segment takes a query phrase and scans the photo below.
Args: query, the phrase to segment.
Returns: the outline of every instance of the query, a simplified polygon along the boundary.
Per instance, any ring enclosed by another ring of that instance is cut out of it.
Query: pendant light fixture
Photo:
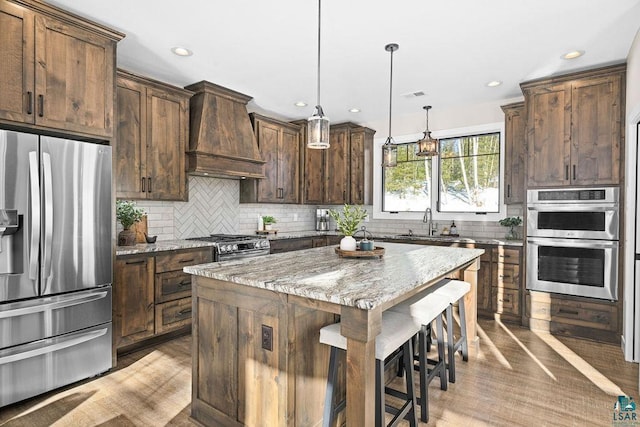
[[[392,92],[393,70],[393,53],[399,49],[399,44],[392,43],[385,46],[386,51],[390,52],[390,74],[389,97],[389,131],[388,136],[382,148],[382,167],[395,167],[397,164],[397,149],[391,135],[392,105]]]
[[[318,59],[317,68],[317,101],[313,115],[308,118],[307,131],[307,147],[315,149],[326,149],[330,147],[329,134],[330,123],[329,118],[325,117],[323,110],[320,104],[320,62],[321,30],[321,0],[318,0],[318,46],[317,55]]]
[[[439,140],[432,138],[429,130],[428,119],[428,112],[433,107],[429,106],[424,106],[423,108],[426,112],[426,129],[424,132],[423,138],[417,142],[416,156],[430,157],[437,156],[438,152]]]

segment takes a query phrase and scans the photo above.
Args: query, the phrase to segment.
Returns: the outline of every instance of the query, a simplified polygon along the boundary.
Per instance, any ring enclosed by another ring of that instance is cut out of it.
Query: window
[[[502,206],[500,198],[501,190],[501,139],[502,127],[500,123],[496,123],[438,133],[440,141],[440,155],[432,159],[415,156],[416,142],[398,142],[398,165],[394,168],[380,168],[373,181],[380,189],[374,196],[374,218],[421,219],[426,208],[431,208],[434,213],[434,218],[489,221],[499,218]],[[406,136],[403,141],[415,141],[419,138]],[[375,149],[374,156],[381,150]],[[478,218],[477,214],[483,214],[482,218]]]
[[[440,139],[439,172],[439,212],[499,212],[500,186],[500,133],[491,133],[486,134]]]

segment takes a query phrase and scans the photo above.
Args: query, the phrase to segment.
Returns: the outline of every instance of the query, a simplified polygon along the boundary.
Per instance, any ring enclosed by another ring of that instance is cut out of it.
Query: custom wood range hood
[[[207,81],[202,81],[185,87],[189,90],[195,92],[190,101],[190,129],[189,148],[187,152],[187,172],[191,174],[235,179],[252,178],[264,178],[264,164],[245,105],[253,98]]]

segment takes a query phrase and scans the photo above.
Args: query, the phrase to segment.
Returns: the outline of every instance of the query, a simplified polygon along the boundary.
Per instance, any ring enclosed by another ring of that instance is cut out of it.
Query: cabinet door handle
[[[346,202],[346,190],[343,190],[343,198]]]
[[[192,309],[185,309],[178,312],[177,312],[175,317],[180,317],[185,315],[186,314],[190,314],[192,311]]]
[[[139,260],[137,261],[127,261],[126,264],[129,265],[137,265],[146,263],[146,260]]]
[[[27,105],[27,114],[30,115],[33,113],[33,92],[29,91],[27,93],[28,100]]]
[[[38,94],[38,115],[39,117],[43,117],[44,115],[44,97],[41,93],[39,96]]]
[[[509,183],[507,186],[507,196],[508,198],[511,197],[511,186]]]
[[[565,180],[569,180],[569,165],[565,165]]]
[[[142,177],[141,180],[141,192],[145,193],[145,181],[146,181],[145,177]]]
[[[151,193],[152,191],[152,181],[151,177],[148,177],[148,192]]]
[[[571,179],[576,180],[576,166],[574,163],[573,168],[573,178]]]
[[[180,282],[178,285],[179,288],[184,288],[182,287],[190,286],[191,284],[190,280],[185,282]]]

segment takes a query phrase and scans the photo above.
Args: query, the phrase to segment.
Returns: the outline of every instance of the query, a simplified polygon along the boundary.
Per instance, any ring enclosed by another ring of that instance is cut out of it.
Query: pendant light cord
[[[320,106],[320,85],[321,73],[320,66],[321,44],[321,0],[318,0],[318,44],[317,55],[318,59],[317,68],[317,107]],[[318,113],[322,116],[321,112]]]
[[[391,139],[391,135],[392,115],[392,93],[393,71],[393,58],[394,48],[390,50],[391,53],[390,70],[389,103],[389,121],[388,125],[389,131],[388,138],[389,142]]]

